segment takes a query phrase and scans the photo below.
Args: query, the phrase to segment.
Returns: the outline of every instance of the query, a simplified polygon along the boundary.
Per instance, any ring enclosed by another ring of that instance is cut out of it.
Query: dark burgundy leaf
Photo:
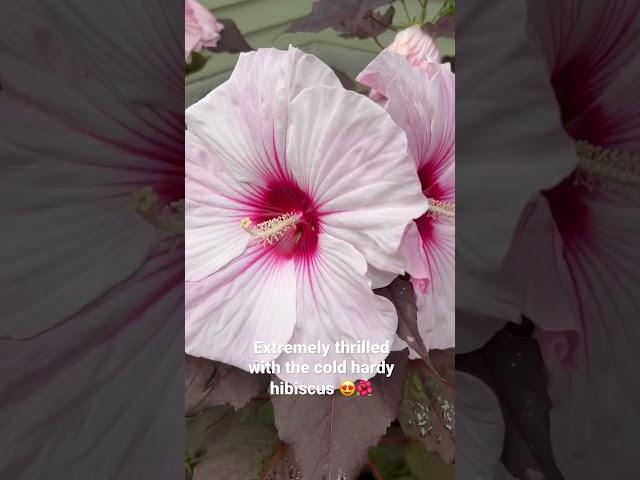
[[[413,287],[409,281],[401,277],[397,277],[389,286],[375,290],[376,294],[383,296],[391,301],[396,308],[398,316],[398,336],[416,353],[420,356],[431,372],[443,382],[453,384],[445,379],[439,376],[439,372],[434,366],[424,343],[419,332],[417,322],[417,309],[415,295]]]
[[[199,53],[193,52],[191,55],[191,61],[185,65],[185,73],[188,74],[196,72],[202,69],[205,65],[207,61],[207,58]]]
[[[339,35],[344,38],[358,38],[363,39],[376,37],[385,31],[391,26],[395,12],[394,6],[390,6],[385,13],[381,15],[372,11],[365,17],[353,25],[351,33],[340,33]]]
[[[247,42],[233,20],[229,19],[219,19],[218,21],[225,25],[221,33],[221,38],[216,47],[208,50],[218,53],[226,52],[227,53],[237,53],[250,51],[254,50]]]
[[[273,425],[263,422],[261,410],[271,407],[267,401],[253,402],[237,412],[230,407],[212,407],[199,416],[186,418],[186,461],[187,469],[192,471],[193,480],[223,479],[228,480],[245,480],[251,478],[260,478],[265,467],[278,451],[280,443]]]
[[[236,409],[241,408],[245,405],[254,397],[264,391],[269,381],[269,375],[251,374],[235,367],[202,358],[187,356],[185,367],[185,405],[186,415],[196,415],[208,408],[214,406],[228,404]]]
[[[398,276],[391,284],[386,287],[375,290],[376,294],[383,296],[391,301],[395,306],[398,316],[398,335],[402,339],[417,353],[424,359],[428,358],[427,350],[418,331],[417,320],[417,308],[415,296],[413,288],[410,281]]]
[[[455,348],[443,350],[431,350],[429,354],[432,364],[439,376],[444,379],[449,386],[453,386],[455,382]]]
[[[365,16],[365,12],[370,12],[368,11],[374,10],[380,7],[394,3],[397,0],[360,0],[360,17],[358,18],[362,18]]]
[[[442,59],[442,63],[449,63],[451,66],[451,70],[455,73],[456,68],[455,67],[455,56],[444,56]]]
[[[286,31],[291,32],[317,32],[328,28],[332,28],[344,36],[363,38],[374,37],[388,29],[392,22],[395,11],[391,6],[382,16],[373,10],[379,7],[393,3],[393,0],[317,0],[313,5],[311,14],[292,23]]]
[[[541,472],[547,480],[559,480],[563,478],[555,462],[551,448],[549,413],[551,406],[547,393],[544,369],[537,342],[528,336],[526,320],[521,327],[509,324],[500,331],[482,348],[470,353],[457,356],[456,363],[458,369],[476,376],[482,380],[493,389],[501,405],[506,429],[502,460],[511,473],[518,478],[527,478],[528,472],[534,471]]]
[[[448,15],[441,18],[434,23],[428,22],[423,26],[424,31],[429,34],[433,38],[443,37],[446,38],[455,38],[455,15]]]
[[[396,418],[402,395],[406,370],[407,350],[390,354],[388,361],[395,364],[394,372],[390,378],[379,375],[372,379],[373,389],[372,395],[365,397],[345,397],[336,392],[333,396],[319,395],[285,395],[272,397],[275,415],[275,421],[281,440],[289,444],[301,469],[304,478],[317,479],[350,478],[356,478],[363,466],[367,463],[369,450],[376,445],[391,423]]]
[[[317,32],[329,28],[333,28],[339,31],[343,30],[347,21],[353,16],[353,10],[348,2],[341,3],[330,0],[317,0],[312,7],[312,12],[308,15],[293,22],[286,31],[289,32]]]
[[[334,67],[331,67],[334,72],[340,81],[343,87],[348,90],[354,91],[361,94],[368,94],[368,88],[364,87],[358,83],[347,74],[341,70]]]

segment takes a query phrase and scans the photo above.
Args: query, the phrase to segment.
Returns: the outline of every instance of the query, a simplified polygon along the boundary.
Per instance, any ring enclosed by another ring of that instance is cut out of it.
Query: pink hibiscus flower
[[[254,350],[254,342],[303,344],[367,339],[377,344],[393,340],[398,322],[391,302],[374,294],[366,275],[367,263],[385,271],[404,272],[403,262],[395,255],[408,222],[426,212],[427,205],[414,167],[406,155],[406,136],[380,107],[365,97],[343,89],[331,69],[312,56],[291,47],[288,51],[268,49],[241,55],[231,79],[187,110],[186,245],[186,353],[229,363],[246,370],[251,362],[272,360],[280,365],[291,360],[313,364],[339,359],[333,352],[327,357]],[[320,379],[338,385],[342,379],[338,374],[315,375],[279,374],[285,380],[312,383]],[[339,355],[363,363],[379,363],[386,354]]]
[[[427,62],[420,68],[414,68],[405,58],[390,51],[384,51],[358,76],[358,81],[376,90],[385,97],[384,107],[398,125],[407,133],[409,153],[419,177],[424,195],[429,198],[429,210],[409,226],[404,236],[400,251],[406,262],[406,271],[411,275],[418,302],[418,324],[422,338],[427,348],[448,348],[454,346],[454,265],[455,229],[454,225],[455,207],[455,118],[454,103],[455,77],[447,65]]]
[[[417,25],[414,25],[399,32],[392,43],[386,50],[390,51],[402,56],[413,66],[427,73],[431,71],[431,64],[441,62],[440,53],[433,38]],[[383,102],[386,97],[374,88],[371,88],[370,97],[377,102]],[[383,74],[391,74],[394,73],[390,71]]]
[[[216,47],[221,37],[220,32],[224,29],[224,25],[219,22],[211,12],[195,0],[185,0],[185,62],[190,63],[192,53],[197,52],[206,47]]]

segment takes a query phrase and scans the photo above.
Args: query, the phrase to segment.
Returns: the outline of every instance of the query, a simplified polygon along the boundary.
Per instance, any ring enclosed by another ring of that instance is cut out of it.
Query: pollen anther
[[[429,198],[428,201],[428,205],[427,215],[430,216],[437,217],[455,218],[455,202],[450,202],[442,201]]]
[[[300,222],[301,218],[300,214],[294,212],[290,212],[254,225],[250,218],[243,218],[240,223],[241,228],[242,228],[254,237],[262,240],[264,245],[268,244],[270,245],[278,241],[291,229]]]

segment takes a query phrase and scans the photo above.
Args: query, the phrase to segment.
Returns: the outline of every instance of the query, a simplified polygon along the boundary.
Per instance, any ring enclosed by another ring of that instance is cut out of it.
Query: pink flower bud
[[[436,44],[431,36],[424,31],[421,27],[414,25],[399,32],[396,36],[393,42],[388,48],[391,51],[401,55],[408,59],[409,63],[415,66],[419,66],[424,62],[434,62],[439,63],[441,59],[440,53]]]
[[[220,33],[223,29],[224,25],[218,22],[213,14],[195,0],[185,0],[185,63],[191,62],[191,53],[199,51],[206,47],[214,48],[220,39]]]

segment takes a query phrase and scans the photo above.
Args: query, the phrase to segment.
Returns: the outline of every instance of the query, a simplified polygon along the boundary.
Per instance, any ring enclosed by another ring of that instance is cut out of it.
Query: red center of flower
[[[440,181],[438,174],[432,167],[432,165],[427,164],[418,171],[418,175],[420,180],[423,193],[428,199],[429,203],[429,209],[416,223],[423,238],[427,238],[430,234],[432,219],[435,217],[455,219],[455,202],[447,200],[454,196],[450,186],[443,185]]]
[[[288,180],[278,180],[270,183],[260,194],[255,211],[243,227],[252,234],[267,247],[272,247],[275,253],[285,258],[311,259],[317,250],[318,236],[321,227],[316,206],[312,198],[295,183]]]

